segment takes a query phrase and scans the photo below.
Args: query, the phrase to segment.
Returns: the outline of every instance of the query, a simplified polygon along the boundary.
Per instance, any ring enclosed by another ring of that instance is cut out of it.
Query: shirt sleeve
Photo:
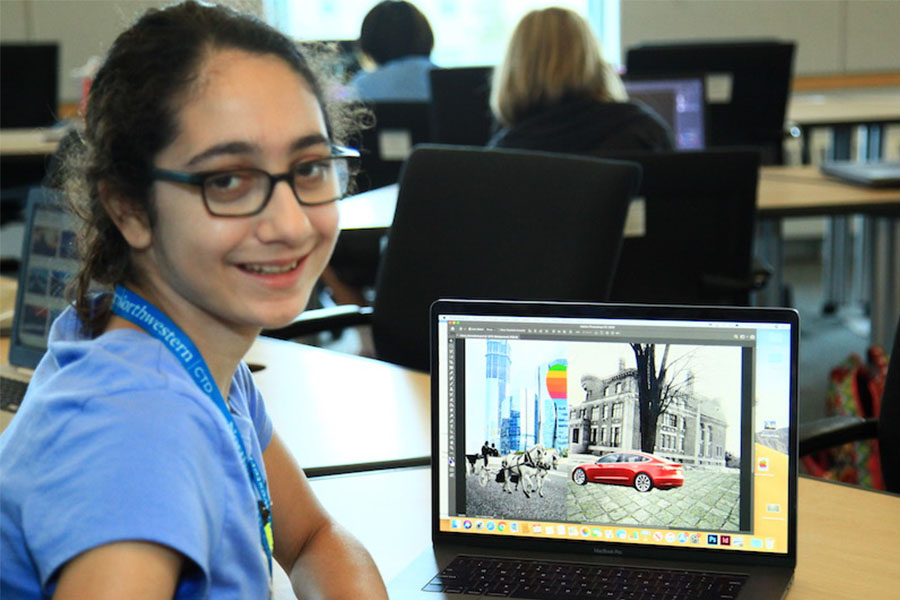
[[[188,584],[202,590],[208,586],[211,555],[221,535],[224,518],[221,457],[225,441],[206,407],[190,397],[168,391],[140,390],[123,397],[94,397],[73,411],[43,455],[31,494],[23,505],[23,526],[45,590],[53,586],[60,567],[82,552],[106,543],[127,540],[156,542],[182,553],[200,569],[186,568],[186,576],[199,579]]]

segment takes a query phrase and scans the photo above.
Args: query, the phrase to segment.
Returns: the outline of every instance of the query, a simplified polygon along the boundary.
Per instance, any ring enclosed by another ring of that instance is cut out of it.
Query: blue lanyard
[[[248,475],[257,495],[259,523],[261,543],[268,562],[270,580],[271,584],[273,574],[272,553],[273,543],[271,513],[271,503],[266,482],[252,456],[248,453],[233,417],[200,352],[189,338],[180,328],[158,309],[138,295],[121,286],[116,286],[112,309],[115,314],[140,327],[163,343],[182,364],[198,386],[216,405],[228,424],[240,456],[245,465]]]

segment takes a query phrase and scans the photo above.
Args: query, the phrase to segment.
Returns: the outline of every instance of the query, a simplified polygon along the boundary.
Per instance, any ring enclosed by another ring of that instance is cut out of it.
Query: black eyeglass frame
[[[261,169],[253,168],[243,168],[219,170],[190,173],[152,167],[151,174],[154,180],[159,180],[192,185],[200,187],[201,195],[205,207],[210,215],[218,217],[235,218],[253,216],[262,212],[266,207],[271,199],[275,186],[278,182],[285,181],[289,186],[299,204],[303,206],[321,206],[335,202],[347,197],[346,189],[338,196],[332,199],[320,202],[309,202],[302,199],[292,183],[297,166],[319,162],[323,160],[347,159],[348,179],[358,172],[360,164],[360,154],[357,149],[333,145],[329,156],[301,162],[294,165],[292,170],[279,174],[273,174]],[[206,197],[206,182],[209,178],[241,171],[250,171],[263,174],[268,178],[269,188],[265,198],[259,207],[252,212],[233,214],[222,214],[212,210]]]

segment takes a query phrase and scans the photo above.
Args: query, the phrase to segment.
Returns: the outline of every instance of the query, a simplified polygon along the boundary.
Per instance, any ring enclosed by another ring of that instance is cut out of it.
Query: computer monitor
[[[57,122],[58,102],[58,78],[59,46],[55,43],[2,43],[0,49],[0,128],[30,128],[50,126]]]
[[[692,76],[655,78],[642,78],[626,79],[624,83],[630,99],[644,103],[662,117],[670,127],[675,140],[675,148],[679,150],[703,150],[706,145],[706,106],[704,81],[701,75]]]
[[[707,146],[756,146],[763,151],[764,164],[780,164],[783,160],[782,146],[785,116],[793,68],[794,42],[768,39],[746,39],[733,41],[660,42],[632,47],[626,52],[626,72],[629,77],[663,77],[687,73],[702,73],[706,79],[707,103]]]

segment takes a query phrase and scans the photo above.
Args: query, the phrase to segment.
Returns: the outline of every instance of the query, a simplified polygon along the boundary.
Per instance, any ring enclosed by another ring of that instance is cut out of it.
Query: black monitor
[[[489,102],[493,67],[434,68],[430,73],[430,81],[432,96],[433,134],[435,142],[445,144],[479,146],[485,146],[497,128],[491,112]]]
[[[624,81],[629,98],[647,105],[666,121],[672,131],[675,141],[675,148],[679,150],[703,150],[706,145],[706,105],[704,79],[701,75],[692,76],[653,78],[632,78]]]
[[[757,40],[652,43],[629,48],[626,54],[626,70],[629,77],[658,77],[676,74],[701,73],[706,77],[708,106],[707,119],[707,140],[709,146],[753,145],[762,149],[765,163],[782,163],[782,146],[785,116],[793,69],[794,42],[764,39]]]
[[[2,43],[0,47],[0,128],[29,128],[51,126],[57,121],[58,103],[58,78],[59,46],[55,43]]]

